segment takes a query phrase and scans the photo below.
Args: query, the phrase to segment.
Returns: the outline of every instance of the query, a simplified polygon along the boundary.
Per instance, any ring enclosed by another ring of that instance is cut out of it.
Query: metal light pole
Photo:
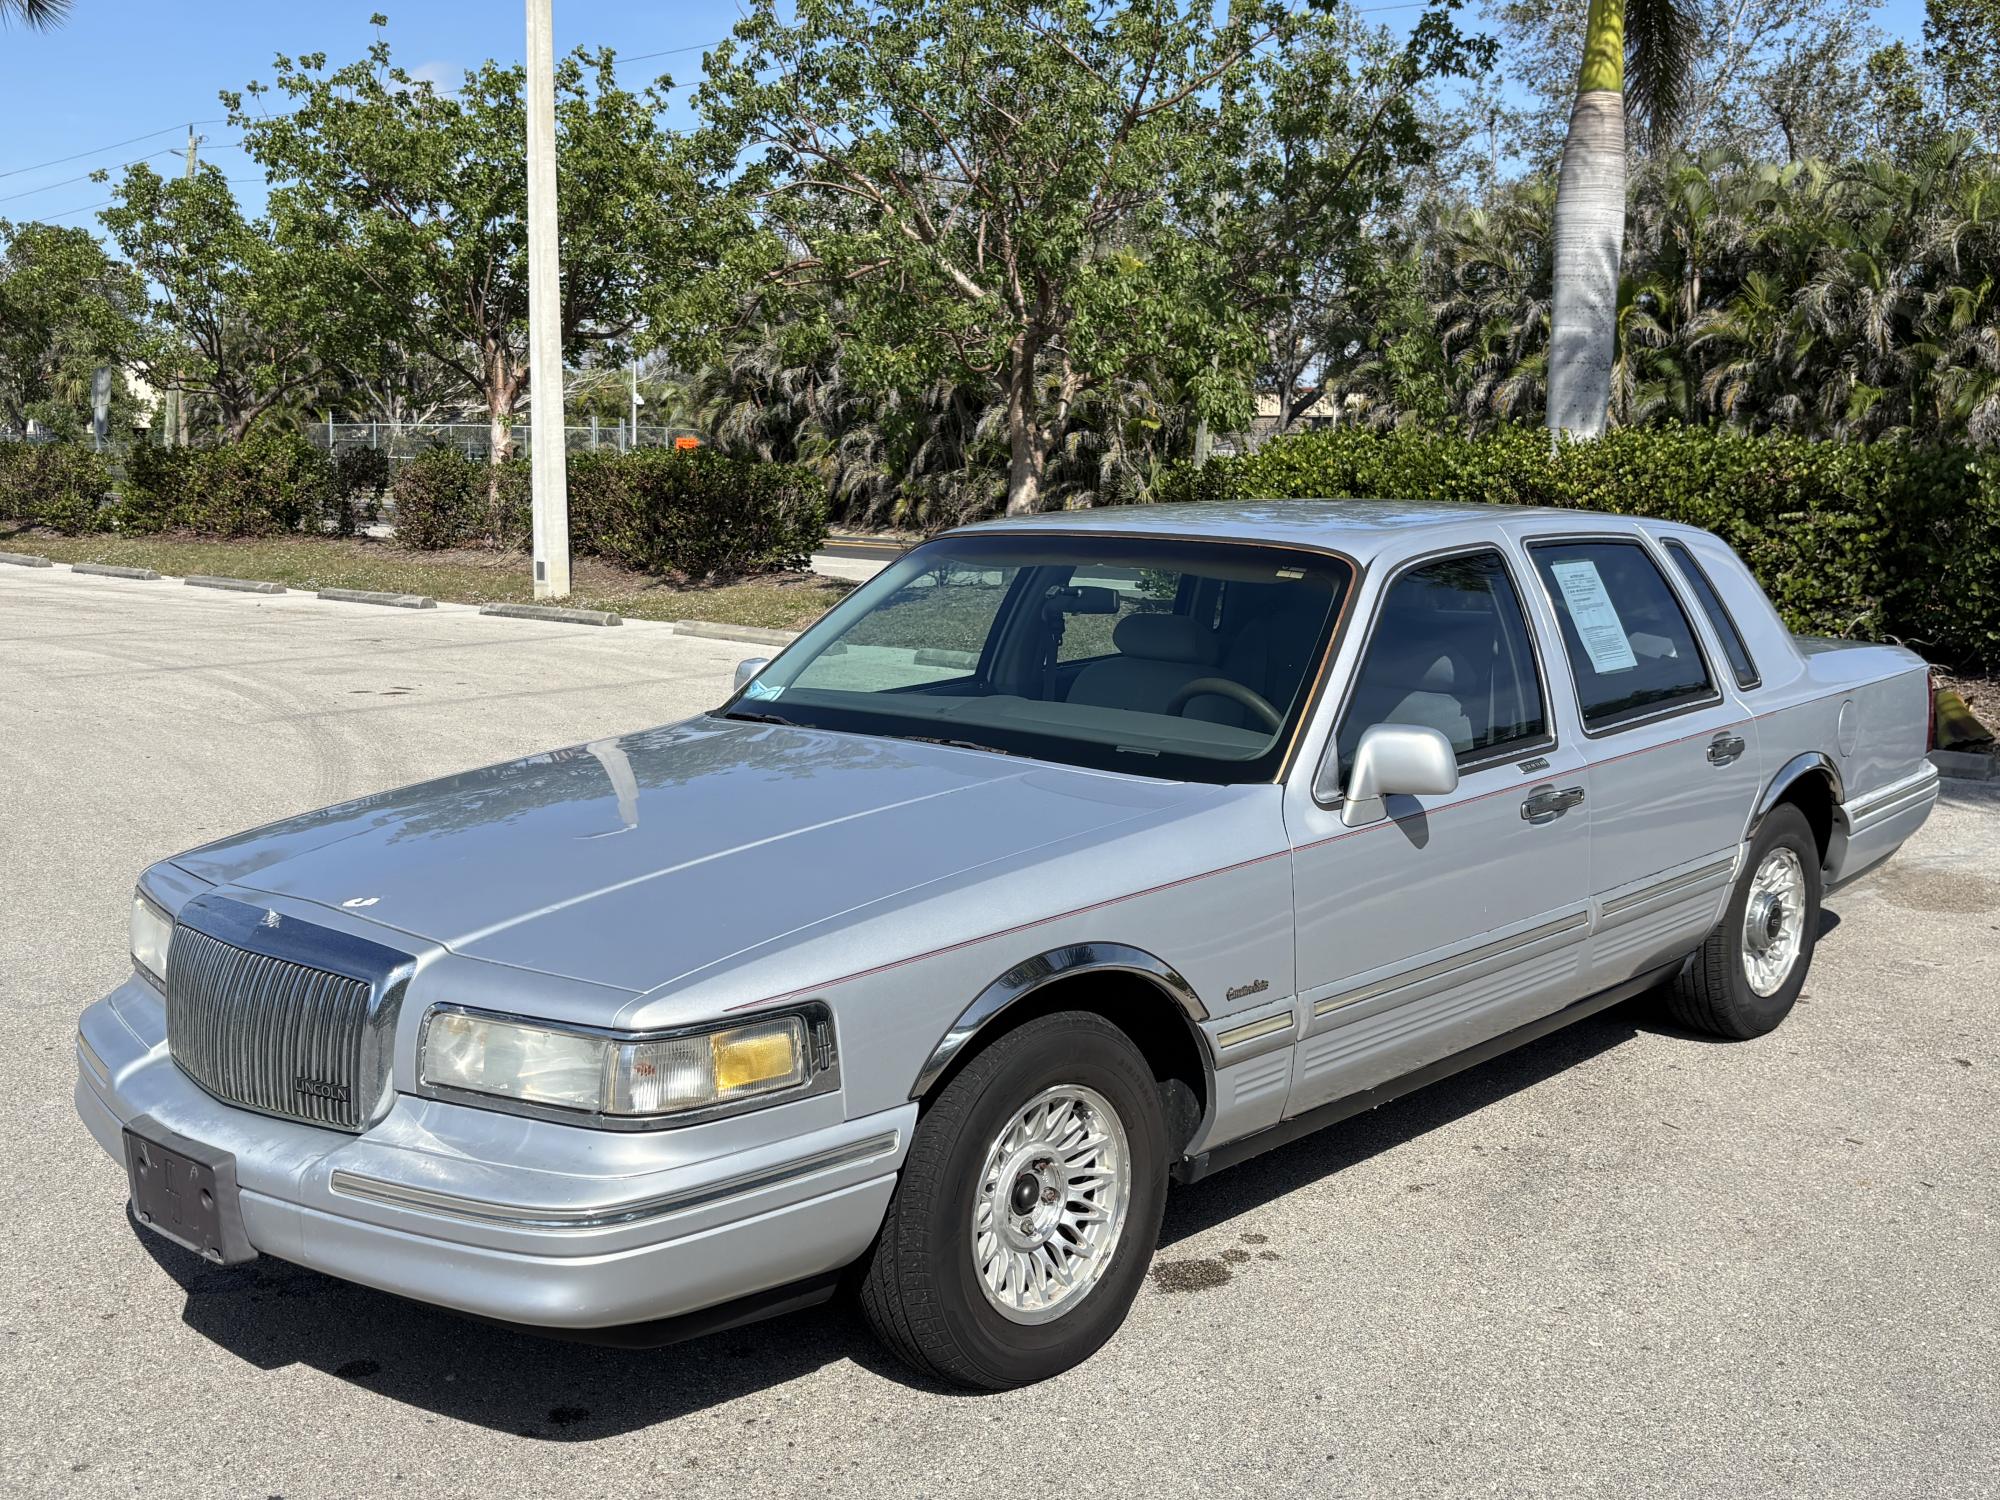
[[[551,0],[526,0],[527,43],[526,124],[531,411],[531,450],[534,592],[536,598],[563,598],[570,593],[570,551],[567,506],[561,328]]]

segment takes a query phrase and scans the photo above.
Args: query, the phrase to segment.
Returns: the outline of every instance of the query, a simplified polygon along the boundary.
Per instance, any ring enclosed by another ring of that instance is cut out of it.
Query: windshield
[[[726,716],[969,746],[1072,764],[1184,780],[1243,782],[1273,779],[1283,761],[1352,576],[1347,564],[1332,556],[1275,546],[1076,535],[977,533],[939,539],[912,550],[843,601],[723,709]]]

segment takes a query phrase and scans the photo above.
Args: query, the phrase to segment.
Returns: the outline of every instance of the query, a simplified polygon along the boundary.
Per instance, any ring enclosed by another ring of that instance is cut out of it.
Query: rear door
[[[1348,829],[1336,801],[1315,797],[1310,763],[1287,786],[1286,825],[1293,844],[1298,982],[1304,1011],[1287,1116],[1406,1074],[1560,1007],[1578,996],[1588,928],[1588,806],[1581,800],[1583,752],[1572,725],[1559,720],[1522,599],[1524,575],[1499,548],[1478,546],[1408,562],[1381,586],[1332,732],[1341,767],[1349,766],[1363,731],[1377,723],[1414,723],[1443,731],[1458,753],[1460,785],[1440,797],[1389,797],[1385,819]]]
[[[1714,925],[1734,876],[1735,861],[1760,781],[1755,722],[1737,697],[1732,673],[1718,671],[1666,562],[1650,539],[1635,532],[1529,537],[1527,550],[1579,712],[1588,761],[1591,883],[1596,916],[1589,954],[1588,989],[1603,988],[1646,972],[1691,950]]]

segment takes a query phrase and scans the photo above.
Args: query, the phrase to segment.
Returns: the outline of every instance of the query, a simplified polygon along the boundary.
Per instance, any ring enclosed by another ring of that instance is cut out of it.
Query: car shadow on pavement
[[[547,1441],[588,1441],[652,1426],[850,1361],[887,1379],[941,1395],[965,1395],[914,1375],[877,1345],[850,1299],[661,1349],[631,1350],[542,1338],[517,1328],[474,1320],[267,1257],[236,1268],[214,1266],[133,1224],[133,1232],[148,1254],[187,1294],[182,1319],[191,1329],[261,1370],[301,1363],[383,1396],[451,1419]],[[1161,1249],[1254,1212],[1283,1196],[1475,1112],[1628,1042],[1642,1030],[1671,1032],[1652,998],[1644,996],[1169,1195]]]

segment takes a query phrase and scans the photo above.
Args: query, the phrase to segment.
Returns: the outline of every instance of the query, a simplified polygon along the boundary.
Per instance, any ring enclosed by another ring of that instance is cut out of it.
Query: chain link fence
[[[386,451],[392,463],[400,463],[432,448],[447,447],[483,463],[489,456],[491,430],[487,423],[454,423],[326,422],[309,425],[305,430],[314,441],[330,454],[359,449]],[[593,420],[589,425],[569,425],[564,429],[567,452],[625,452],[636,447],[697,447],[706,444],[706,435],[692,429],[665,426],[631,425],[623,421],[603,422]],[[510,429],[515,457],[528,457],[532,446],[530,429],[525,425]]]

